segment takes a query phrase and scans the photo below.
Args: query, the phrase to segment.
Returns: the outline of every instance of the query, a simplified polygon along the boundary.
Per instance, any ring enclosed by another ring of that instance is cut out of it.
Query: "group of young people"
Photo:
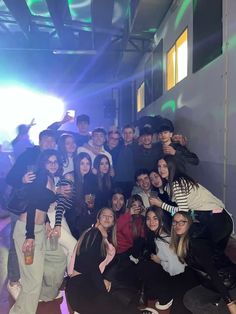
[[[188,163],[197,165],[199,161],[197,156],[186,148],[184,137],[178,136],[178,142],[173,141],[173,125],[166,118],[158,128],[159,142],[153,143],[153,130],[148,125],[141,128],[138,143],[134,138],[134,130],[130,125],[123,128],[123,141],[118,131],[109,131],[107,143],[105,130],[101,128],[94,129],[90,137],[88,130],[88,117],[82,114],[77,120],[81,132],[77,137],[70,133],[62,134],[57,137],[55,131],[62,123],[53,124],[50,129],[42,131],[39,136],[39,145],[28,149],[19,156],[7,176],[7,182],[14,190],[23,189],[27,204],[25,210],[17,216],[12,214],[12,234],[8,265],[8,288],[17,287],[15,297],[16,301],[10,311],[11,314],[35,314],[39,300],[46,301],[54,299],[57,295],[65,272],[69,277],[66,288],[67,300],[74,311],[81,314],[116,313],[190,313],[216,313],[220,310],[235,314],[236,310],[234,282],[236,284],[235,266],[224,253],[228,241],[233,229],[233,222],[223,203],[204,187],[197,182],[186,173],[186,167]],[[25,251],[34,251],[33,264],[25,265],[24,256]],[[53,237],[57,237],[59,245],[55,250],[48,248],[48,241]],[[224,279],[222,273],[229,276]]]

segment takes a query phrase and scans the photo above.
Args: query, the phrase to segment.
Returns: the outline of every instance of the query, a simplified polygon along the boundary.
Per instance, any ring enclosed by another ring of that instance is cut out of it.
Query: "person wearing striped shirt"
[[[190,211],[195,220],[201,223],[204,230],[207,230],[217,252],[224,252],[229,238],[233,230],[233,221],[230,214],[225,209],[223,202],[216,197],[208,190],[185,173],[183,171],[181,167],[178,163],[178,159],[173,156],[166,156],[158,161],[158,170],[165,184],[165,189],[172,201],[176,202],[177,206],[171,206],[157,198],[150,198],[150,204],[158,206],[174,215],[177,211],[183,211],[187,212]]]
[[[59,243],[63,248],[67,257],[67,271],[68,271],[71,259],[76,243],[76,239],[72,235],[68,225],[64,216],[65,212],[72,210],[73,202],[74,198],[73,197],[73,182],[69,180],[62,177],[58,182],[56,186],[57,193],[56,197],[56,201],[50,207],[48,211],[48,216],[50,223],[51,227],[53,228],[51,232],[53,234],[57,234]],[[68,195],[67,197],[60,193],[61,188],[66,186],[71,187],[71,196]]]

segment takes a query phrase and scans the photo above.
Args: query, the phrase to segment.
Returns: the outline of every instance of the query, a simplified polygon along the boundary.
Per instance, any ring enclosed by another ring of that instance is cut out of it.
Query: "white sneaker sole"
[[[170,308],[173,302],[173,298],[171,301],[166,304],[163,305],[159,304],[158,300],[155,304],[155,307],[159,310],[165,310]]]
[[[159,312],[153,308],[145,307],[147,308],[145,308],[141,310],[142,312],[145,311],[149,311],[153,313],[154,314],[159,314]]]

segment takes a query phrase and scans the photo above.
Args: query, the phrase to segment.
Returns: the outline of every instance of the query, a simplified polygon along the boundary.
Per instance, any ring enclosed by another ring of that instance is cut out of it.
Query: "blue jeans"
[[[15,282],[19,280],[20,278],[20,273],[18,260],[14,242],[13,238],[13,234],[16,223],[19,217],[19,216],[12,213],[10,213],[11,221],[10,241],[9,256],[8,254],[7,275],[8,279],[12,282]]]

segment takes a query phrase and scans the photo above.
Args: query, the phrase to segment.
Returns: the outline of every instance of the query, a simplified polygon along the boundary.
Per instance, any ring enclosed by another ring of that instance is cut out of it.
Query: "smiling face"
[[[152,171],[149,176],[151,183],[154,187],[158,188],[162,187],[163,183],[162,185],[162,180],[160,176],[157,172],[153,171]]]
[[[168,179],[169,175],[168,165],[167,164],[165,160],[164,159],[160,159],[158,162],[158,171],[161,177],[161,178],[166,179]]]
[[[103,132],[93,132],[92,137],[92,141],[94,146],[97,147],[102,147],[104,145],[105,141],[105,136]]]
[[[186,233],[188,230],[190,226],[190,224],[187,218],[183,215],[179,213],[178,213],[174,215],[172,223],[172,228],[174,228],[175,233],[180,236]]]
[[[157,230],[159,226],[159,221],[157,216],[154,211],[150,211],[147,213],[146,220],[146,225],[148,229],[154,232],[157,231]]]
[[[114,225],[114,213],[111,209],[107,208],[106,208],[101,211],[101,212],[98,219],[97,220],[100,225],[106,230],[110,228]]]
[[[83,176],[89,172],[91,168],[91,165],[89,160],[85,157],[86,158],[81,159],[80,164],[80,172],[82,176]]]
[[[99,170],[101,174],[107,174],[109,172],[110,168],[109,162],[107,158],[105,158],[105,157],[101,159],[99,166]]]
[[[143,135],[140,137],[142,138],[141,141],[144,147],[148,147],[152,145],[153,135],[147,134]]]
[[[124,197],[122,194],[117,193],[113,195],[112,198],[112,209],[115,211],[120,211],[122,207],[123,207],[125,202]]]
[[[48,159],[45,166],[46,169],[50,174],[55,175],[59,168],[59,164],[57,158],[57,156],[53,155],[51,155]]]
[[[142,174],[138,176],[137,179],[136,183],[144,192],[148,192],[150,190],[151,186],[151,184],[148,174]]]

